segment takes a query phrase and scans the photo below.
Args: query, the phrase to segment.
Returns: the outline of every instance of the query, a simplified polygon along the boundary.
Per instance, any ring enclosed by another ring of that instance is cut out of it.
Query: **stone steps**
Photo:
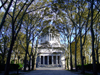
[[[57,67],[61,67],[61,65],[41,65],[38,67],[45,67],[50,68]]]

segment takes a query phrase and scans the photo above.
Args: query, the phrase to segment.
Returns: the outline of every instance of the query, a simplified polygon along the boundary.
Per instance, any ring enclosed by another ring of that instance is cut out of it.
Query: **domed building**
[[[56,28],[52,26],[50,26],[46,27],[43,31],[43,35],[42,33],[41,38],[39,41],[40,41],[38,48],[37,64],[37,67],[58,67],[65,68],[65,60],[64,51],[65,51],[63,47],[61,46],[60,41],[60,35]]]

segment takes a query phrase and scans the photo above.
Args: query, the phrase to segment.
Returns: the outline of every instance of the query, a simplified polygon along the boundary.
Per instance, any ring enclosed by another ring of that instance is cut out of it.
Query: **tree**
[[[10,8],[12,4],[13,0],[11,0],[10,3],[9,3],[5,13],[0,24],[0,32],[2,28],[2,26],[3,26],[7,15]],[[2,0],[1,0],[2,4],[2,6],[0,8],[4,7],[4,5],[5,5],[7,1],[6,0],[4,4]]]
[[[11,19],[13,20],[11,21],[11,26],[12,26],[12,39],[11,40],[10,48],[8,53],[8,57],[7,57],[7,63],[6,63],[5,72],[4,75],[8,75],[9,74],[9,64],[10,64],[10,57],[11,57],[12,48],[13,48],[16,38],[21,28],[21,25],[22,25],[22,20],[23,20],[23,18],[28,8],[32,4],[33,0],[30,1],[30,2],[28,2],[28,4],[27,4],[27,0],[26,1],[25,3],[23,3],[23,5],[19,11],[17,15],[15,14],[16,12],[15,11],[16,10],[16,5],[18,3],[17,0],[15,1],[15,3],[14,3],[14,9],[13,10],[12,16]],[[20,13],[22,12],[23,7],[25,10],[23,10],[23,13],[22,16],[20,16]],[[18,20],[19,15],[20,16],[21,17],[20,20]],[[4,22],[2,21],[2,22],[0,26],[4,24],[2,24]],[[27,6],[24,8],[24,6]],[[12,2],[13,0],[11,0]],[[15,31],[15,30],[17,30]],[[16,15],[16,16],[15,16]],[[18,22],[17,22],[18,21]]]
[[[1,0],[2,4],[0,7],[0,9],[6,4],[8,0],[4,1],[4,2]]]
[[[0,44],[1,49],[0,49],[2,56],[2,62],[0,63],[4,64],[5,63],[5,59],[7,52],[7,45],[8,47],[7,43],[9,38],[8,37],[8,36],[2,34],[2,38]]]
[[[94,43],[94,36],[93,23],[93,15],[94,11],[93,10],[93,6],[94,0],[92,0],[91,3],[91,31],[92,43],[92,51],[93,63],[93,75],[97,75],[96,65],[95,58]]]

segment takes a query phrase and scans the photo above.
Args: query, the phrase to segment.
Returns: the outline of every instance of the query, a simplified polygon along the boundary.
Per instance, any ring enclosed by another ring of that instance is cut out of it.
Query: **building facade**
[[[65,62],[64,49],[65,48],[61,47],[60,40],[60,34],[56,32],[54,33],[53,33],[49,31],[49,33],[48,33],[43,36],[41,36],[40,43],[38,47],[37,62],[37,67],[60,67],[65,68]]]

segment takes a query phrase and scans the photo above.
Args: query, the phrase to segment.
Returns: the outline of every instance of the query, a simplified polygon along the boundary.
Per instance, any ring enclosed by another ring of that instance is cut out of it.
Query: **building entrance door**
[[[47,65],[47,56],[45,56],[45,65]]]

